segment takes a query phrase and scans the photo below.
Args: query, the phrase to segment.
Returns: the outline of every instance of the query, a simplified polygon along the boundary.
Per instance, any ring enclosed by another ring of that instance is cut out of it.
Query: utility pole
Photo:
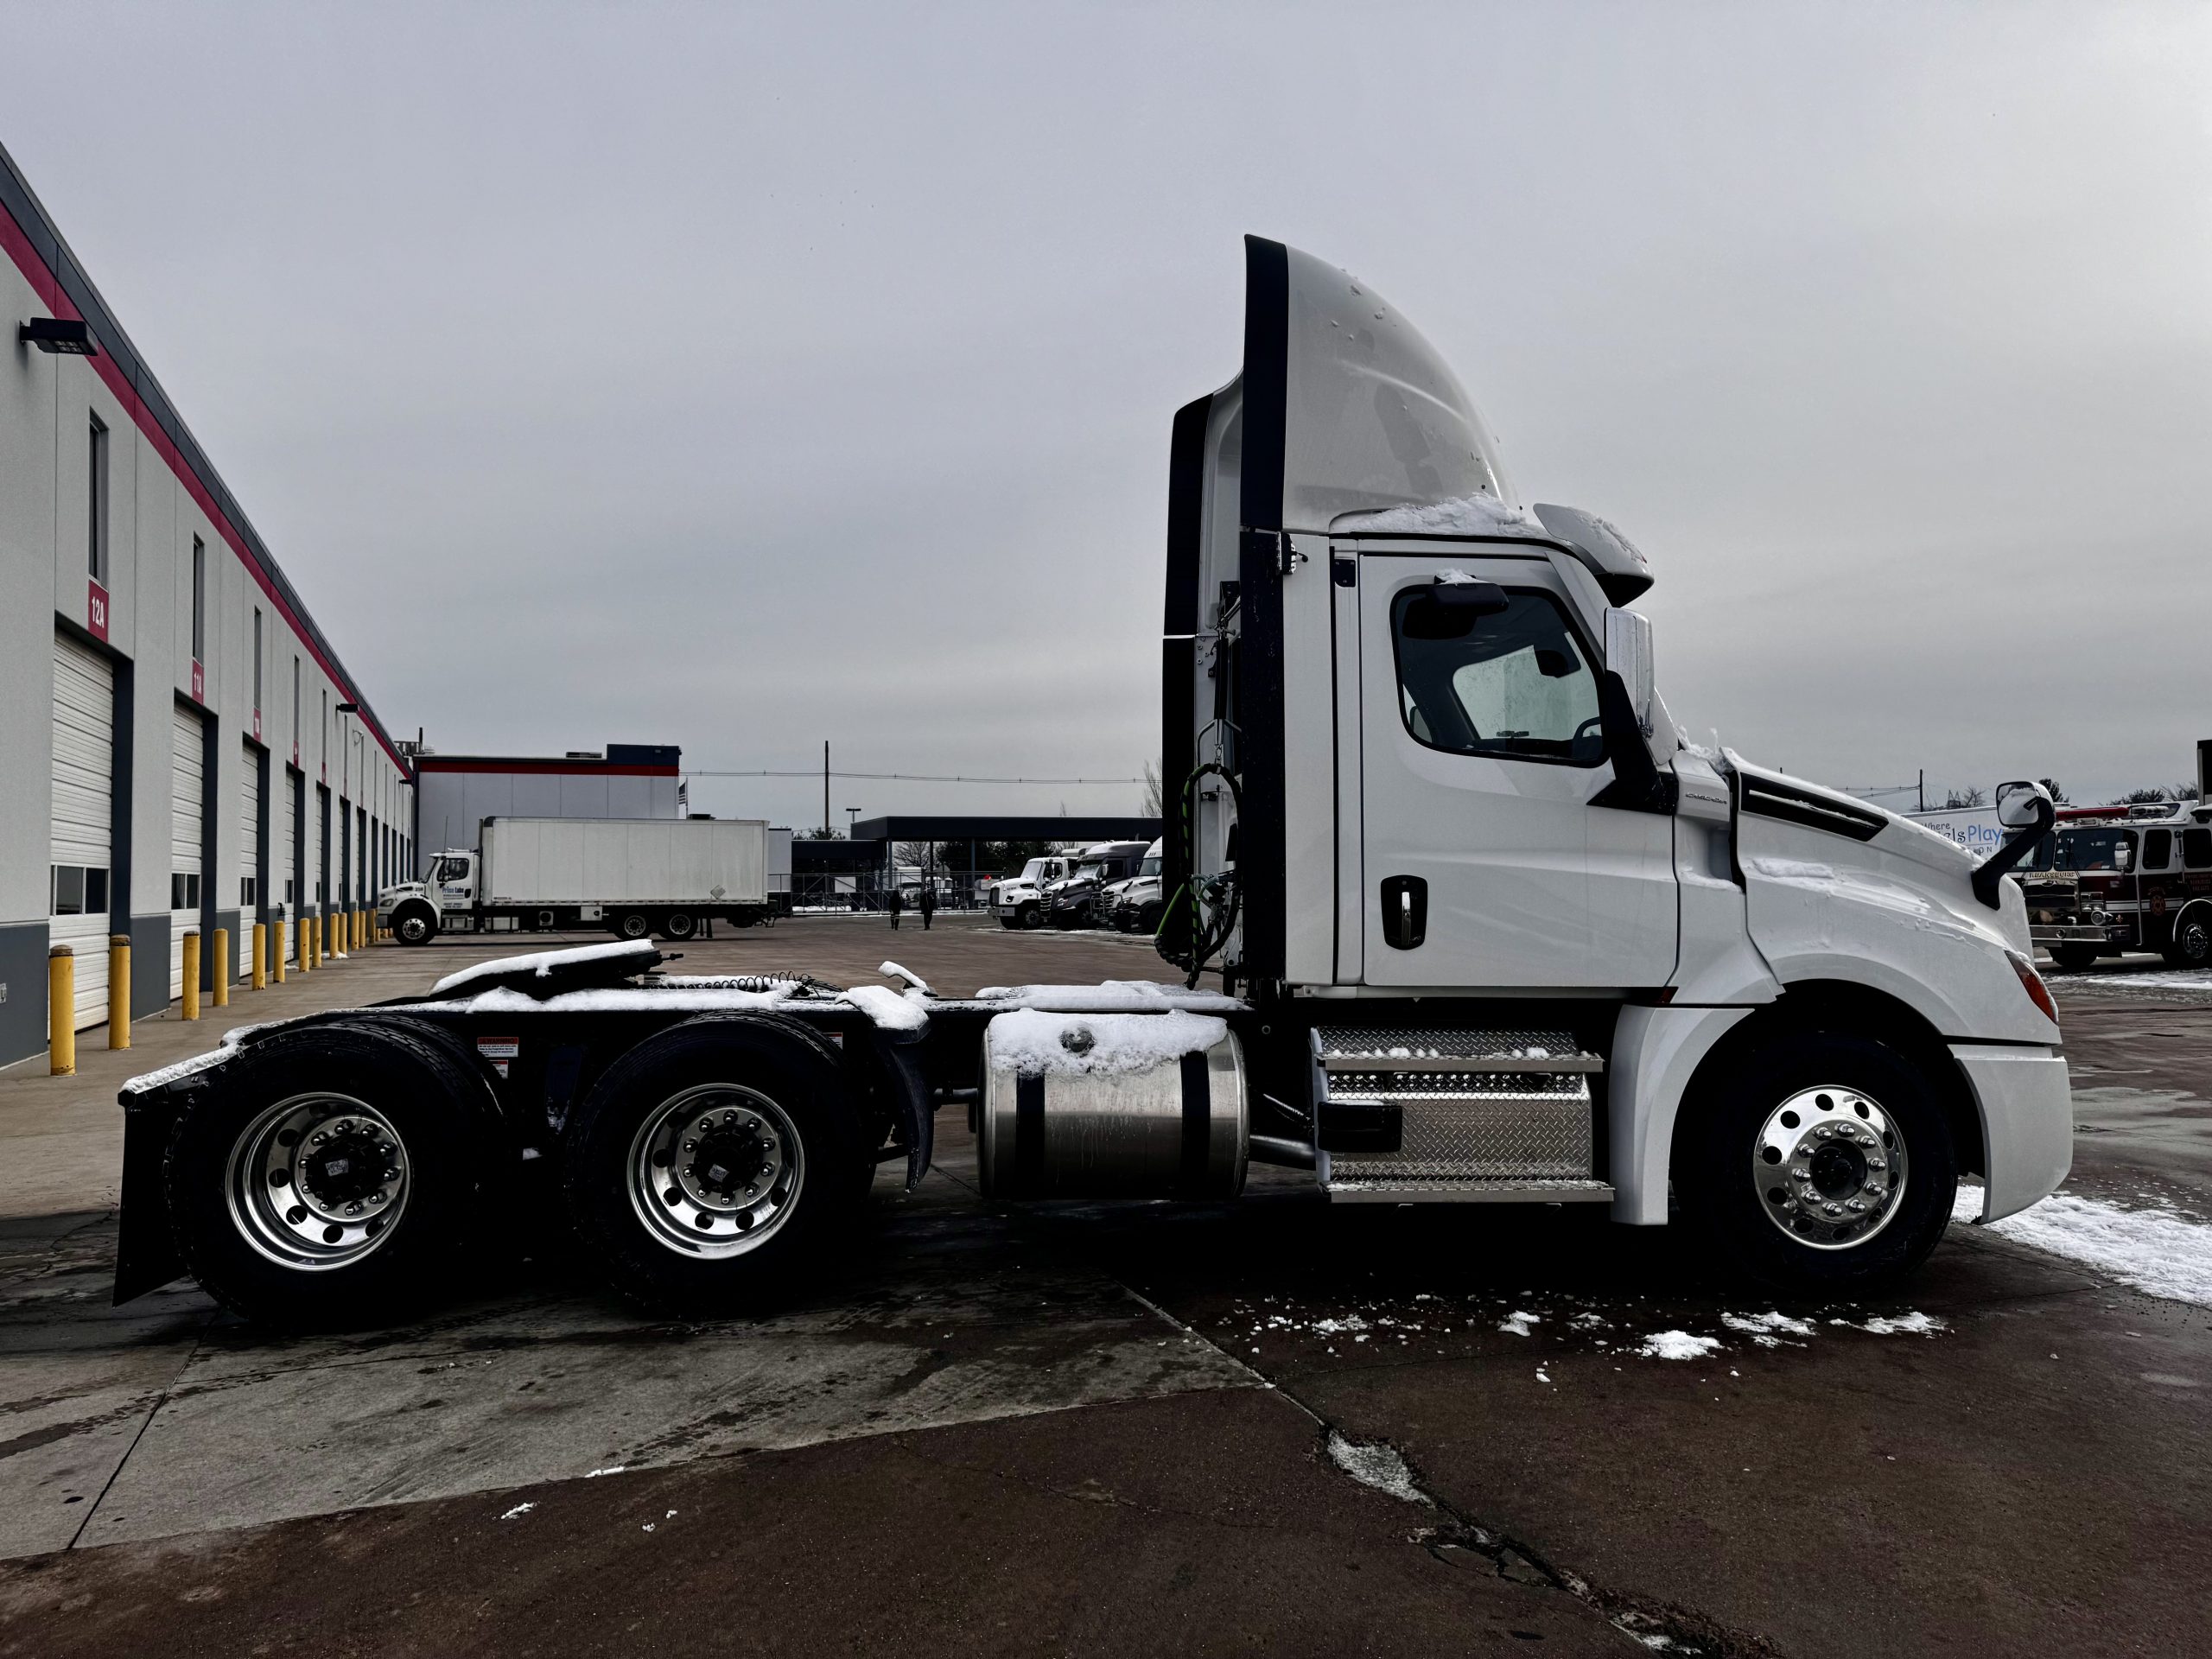
[[[823,747],[823,836],[826,840],[830,835],[831,824],[830,798],[830,741],[825,739]]]
[[[1917,787],[1918,792],[1919,810],[1923,813],[1926,811],[1925,797],[1925,773],[1923,767],[1919,770]]]

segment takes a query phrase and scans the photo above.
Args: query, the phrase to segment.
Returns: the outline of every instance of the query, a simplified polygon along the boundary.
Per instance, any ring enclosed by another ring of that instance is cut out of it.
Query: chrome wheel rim
[[[403,938],[410,943],[419,943],[426,938],[428,931],[426,923],[421,916],[410,914],[401,921],[399,931]]]
[[[1878,1103],[1859,1090],[1825,1084],[1793,1094],[1768,1114],[1751,1149],[1751,1173],[1760,1207],[1776,1227],[1802,1246],[1834,1251],[1860,1245],[1884,1230],[1899,1211],[1909,1175],[1908,1149],[1901,1129]]]
[[[632,1141],[626,1164],[626,1182],[633,1210],[654,1242],[683,1255],[712,1259],[741,1255],[760,1248],[789,1220],[802,1192],[806,1173],[804,1145],[791,1118],[772,1099],[741,1085],[709,1083],[668,1098],[645,1116]]]
[[[411,1171],[404,1140],[384,1113],[353,1096],[315,1091],[292,1096],[265,1109],[236,1138],[229,1158],[226,1181],[230,1217],[241,1236],[261,1255],[290,1268],[317,1272],[353,1265],[382,1246],[396,1230],[411,1194]]]

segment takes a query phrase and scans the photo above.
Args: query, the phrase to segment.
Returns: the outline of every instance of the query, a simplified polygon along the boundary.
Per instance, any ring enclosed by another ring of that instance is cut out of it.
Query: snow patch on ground
[[[1332,1429],[1325,1446],[1331,1459],[1355,1480],[1406,1502],[1431,1506],[1433,1501],[1420,1490],[1401,1453],[1384,1441],[1367,1444],[1354,1442]]]
[[[1948,1329],[1948,1323],[1942,1319],[1916,1310],[1895,1316],[1873,1316],[1853,1327],[1876,1335],[1914,1334],[1925,1337],[1936,1335]],[[1838,1320],[1834,1323],[1850,1325],[1849,1321]]]
[[[1647,1337],[1637,1352],[1644,1357],[1669,1360],[1692,1360],[1707,1357],[1719,1350],[1723,1344],[1719,1338],[1695,1335],[1679,1330],[1669,1330],[1654,1333]]]
[[[498,1518],[502,1521],[510,1521],[529,1513],[537,1507],[535,1502],[523,1502],[508,1510]]]
[[[2212,970],[2183,970],[2170,972],[2116,973],[2071,973],[2055,977],[2052,982],[2069,993],[2184,993],[2212,996]]]
[[[1227,1023],[1220,1018],[1175,1010],[1154,1014],[1074,1014],[1019,1009],[994,1018],[987,1030],[990,1065],[1008,1066],[1022,1076],[1135,1073],[1179,1062],[1184,1056],[1207,1051],[1227,1037]]]
[[[1502,1332],[1526,1338],[1532,1334],[1535,1325],[1541,1323],[1541,1316],[1522,1310],[1517,1310],[1498,1325],[1497,1329]]]
[[[1542,527],[1524,510],[1508,505],[1495,494],[1478,493],[1431,504],[1395,506],[1382,510],[1340,515],[1331,523],[1332,533],[1494,535],[1502,532],[1542,536]]]
[[[1772,1348],[1782,1344],[1785,1335],[1808,1338],[1815,1334],[1815,1328],[1809,1321],[1789,1317],[1776,1310],[1764,1313],[1745,1315],[1723,1312],[1720,1322],[1729,1329],[1748,1335],[1758,1346]]]
[[[2163,1207],[2132,1210],[2061,1192],[2024,1211],[1983,1226],[1999,1236],[2088,1266],[2152,1296],[2212,1307],[2212,1229]],[[1955,1206],[1954,1223],[1970,1223],[1982,1208],[1985,1195],[1980,1188],[1961,1186]]]

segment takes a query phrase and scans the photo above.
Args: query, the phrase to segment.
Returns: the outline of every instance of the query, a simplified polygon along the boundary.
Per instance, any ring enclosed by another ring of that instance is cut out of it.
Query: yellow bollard
[[[68,1076],[75,1073],[74,1010],[74,969],[73,948],[67,944],[54,944],[49,950],[49,1022],[50,1076]]]
[[[270,957],[274,982],[279,984],[285,983],[287,979],[286,947],[286,924],[280,914],[270,925],[271,947]]]
[[[129,935],[119,933],[110,937],[108,994],[109,997],[108,1046],[111,1050],[128,1049],[130,1046],[130,944]]]
[[[265,924],[257,921],[252,925],[250,946],[250,988],[256,990],[264,989],[268,982],[265,951],[268,940],[268,931]]]
[[[212,1006],[218,1007],[228,1007],[229,989],[232,963],[229,944],[229,930],[218,926],[213,931]]]
[[[311,972],[315,965],[316,917],[310,915],[301,918],[300,926],[302,931],[299,956],[299,965],[302,973]]]
[[[200,937],[197,929],[187,929],[182,938],[181,1001],[181,1016],[185,1020],[198,1020],[200,1012]]]

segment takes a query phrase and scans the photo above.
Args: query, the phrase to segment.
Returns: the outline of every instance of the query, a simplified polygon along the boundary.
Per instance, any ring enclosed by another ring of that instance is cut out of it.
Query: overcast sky
[[[903,7],[33,7],[0,2],[1,39],[48,41],[52,72],[10,74],[0,126],[6,143],[391,728],[454,753],[676,741],[695,767],[810,767],[828,737],[842,770],[1129,778],[1157,751],[1157,636],[1171,411],[1237,369],[1243,232],[1286,239],[1370,281],[1442,348],[1498,433],[1520,493],[1603,512],[1651,554],[1659,683],[1681,724],[1771,764],[1844,786],[2054,774],[2079,798],[2189,776],[2212,702],[2212,5],[2006,4]],[[1134,810],[1135,787],[968,788],[839,781],[835,810]],[[695,807],[815,823],[819,785],[702,781]]]

